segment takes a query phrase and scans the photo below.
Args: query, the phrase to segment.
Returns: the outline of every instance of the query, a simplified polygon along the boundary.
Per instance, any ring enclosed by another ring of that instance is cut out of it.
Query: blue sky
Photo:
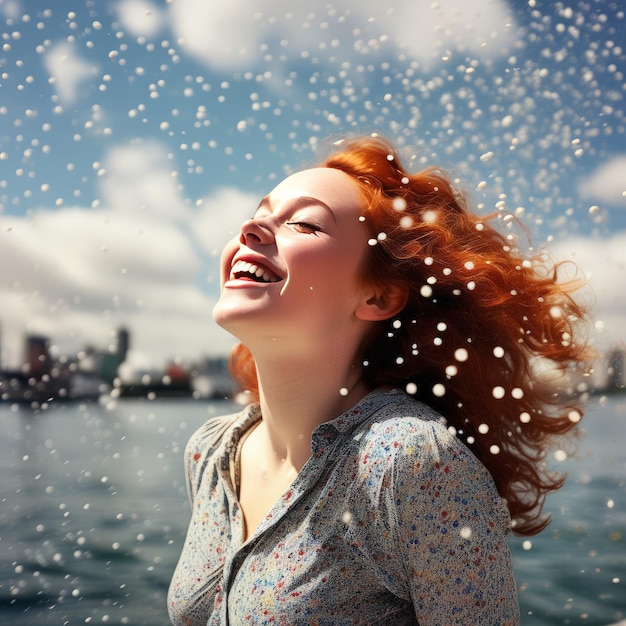
[[[132,366],[139,368],[162,366],[173,356],[184,360],[225,353],[233,340],[212,324],[211,312],[217,293],[217,257],[223,244],[269,189],[288,173],[313,162],[328,139],[378,131],[398,144],[410,170],[437,163],[451,172],[480,212],[517,216],[529,227],[535,249],[548,247],[556,258],[574,258],[592,283],[596,300],[594,340],[603,350],[626,339],[625,263],[626,259],[626,16],[621,2],[604,0],[581,2],[490,0],[478,3],[455,0],[338,1],[234,0],[220,3],[197,0],[98,0],[69,2],[1,0],[2,44],[0,51],[0,231],[2,359],[7,366],[21,363],[24,332],[50,335],[56,351],[73,354],[87,343],[106,348],[116,327],[124,325],[132,329]]]

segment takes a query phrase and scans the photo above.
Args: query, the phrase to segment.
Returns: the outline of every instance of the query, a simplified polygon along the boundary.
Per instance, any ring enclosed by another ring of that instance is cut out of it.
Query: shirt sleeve
[[[516,588],[507,538],[510,522],[509,514],[488,471],[472,453],[442,425],[434,422],[425,424],[419,436],[409,435],[395,455],[391,485],[392,497],[388,511],[390,528],[395,529],[396,548],[399,552],[419,626],[483,625],[516,626],[520,619]]]

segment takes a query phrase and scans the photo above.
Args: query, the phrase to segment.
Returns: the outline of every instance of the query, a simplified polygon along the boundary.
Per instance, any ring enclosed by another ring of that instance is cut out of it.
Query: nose
[[[251,243],[263,244],[272,243],[274,239],[273,233],[267,224],[262,223],[262,220],[258,218],[256,219],[252,218],[244,222],[241,228],[240,242],[247,245]]]

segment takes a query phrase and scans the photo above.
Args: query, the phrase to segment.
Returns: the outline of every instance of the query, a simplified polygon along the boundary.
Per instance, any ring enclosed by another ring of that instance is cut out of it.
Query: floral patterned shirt
[[[230,477],[237,444],[243,433],[261,417],[258,405],[250,405],[237,415],[209,419],[189,440],[185,455],[192,514],[186,540],[169,589],[168,606],[171,622],[177,626],[261,624],[310,625],[386,624],[455,625],[519,625],[519,611],[507,535],[511,519],[488,471],[446,427],[438,414],[401,391],[379,389],[369,394],[349,411],[319,426],[313,433],[310,458],[282,497],[276,502],[257,529],[245,543],[241,512]]]

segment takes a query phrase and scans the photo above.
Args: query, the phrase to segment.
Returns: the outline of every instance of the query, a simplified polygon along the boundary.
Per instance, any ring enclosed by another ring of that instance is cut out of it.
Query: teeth
[[[237,261],[233,266],[231,270],[232,274],[241,273],[246,273],[255,276],[265,282],[276,282],[277,280],[275,277],[263,268],[245,261]]]

